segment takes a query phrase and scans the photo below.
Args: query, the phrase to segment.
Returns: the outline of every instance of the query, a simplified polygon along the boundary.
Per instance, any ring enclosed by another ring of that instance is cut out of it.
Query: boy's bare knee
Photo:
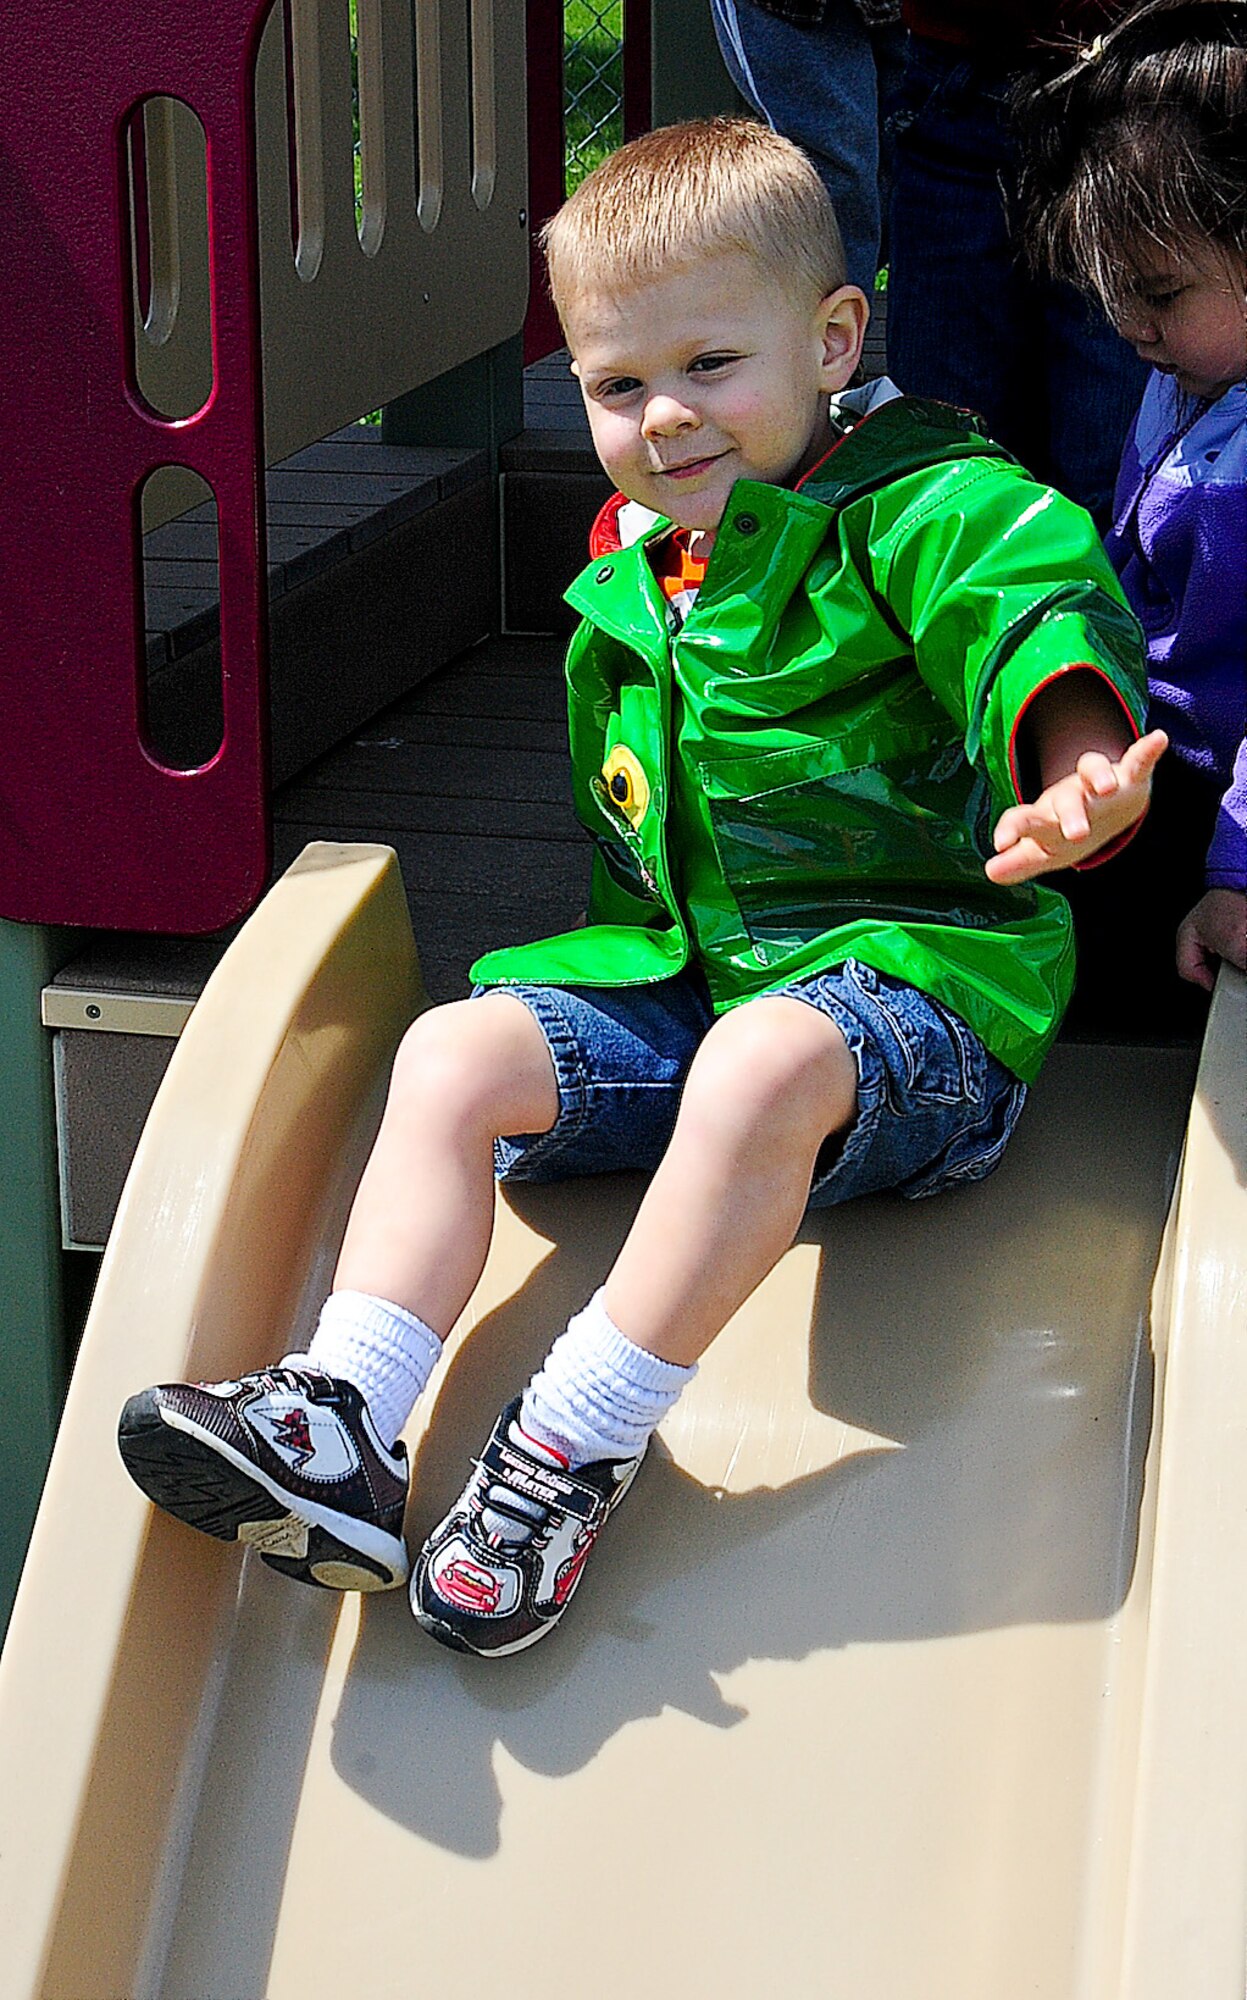
[[[427,1009],[408,1029],[400,1045],[391,1077],[388,1108],[390,1113],[435,1117],[442,1114],[458,1121],[479,1122],[497,1132],[546,1129],[558,1114],[557,1087],[547,1045],[530,1010],[507,995],[491,996],[481,1000],[450,1002]]]
[[[843,1035],[833,1021],[805,1003],[781,996],[766,996],[738,1007],[716,1021],[700,1047],[685,1087],[682,1106],[692,1115],[750,1128],[780,1121],[819,1139],[850,1124],[856,1108],[856,1066]]]

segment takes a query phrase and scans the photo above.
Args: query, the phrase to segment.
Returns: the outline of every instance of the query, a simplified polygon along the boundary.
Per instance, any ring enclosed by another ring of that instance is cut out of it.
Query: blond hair
[[[814,303],[845,283],[844,249],[832,204],[812,164],[800,149],[762,124],[745,118],[718,117],[661,128],[634,140],[603,160],[544,228],[541,236],[554,303],[565,325],[568,310],[589,293],[625,290],[695,263],[708,254],[732,250],[750,256],[791,295],[807,293]]]

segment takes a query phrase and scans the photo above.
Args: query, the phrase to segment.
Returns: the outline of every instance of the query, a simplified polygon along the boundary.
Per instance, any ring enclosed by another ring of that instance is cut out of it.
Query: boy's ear
[[[823,389],[832,393],[846,387],[858,367],[870,310],[865,294],[857,286],[845,284],[826,296],[820,303],[818,310],[818,327],[823,349]]]

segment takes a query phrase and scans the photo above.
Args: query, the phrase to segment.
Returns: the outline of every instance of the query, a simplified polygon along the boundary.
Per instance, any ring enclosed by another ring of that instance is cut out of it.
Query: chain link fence
[[[565,192],[571,194],[588,172],[623,141],[623,109],[622,0],[564,0]]]

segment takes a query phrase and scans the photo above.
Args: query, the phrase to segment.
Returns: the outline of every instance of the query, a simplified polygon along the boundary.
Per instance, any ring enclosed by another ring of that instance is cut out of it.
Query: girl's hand
[[[1209,890],[1183,921],[1177,933],[1176,958],[1178,972],[1182,978],[1209,990],[1214,986],[1218,961],[1224,960],[1242,970],[1247,970],[1247,892],[1226,888]]]
[[[1169,742],[1163,731],[1155,730],[1127,747],[1117,763],[1101,752],[1089,751],[1079,758],[1075,771],[1048,786],[1037,799],[1005,810],[994,831],[995,854],[985,865],[991,881],[1008,886],[1081,863],[1133,825],[1147,809],[1154,769]]]

